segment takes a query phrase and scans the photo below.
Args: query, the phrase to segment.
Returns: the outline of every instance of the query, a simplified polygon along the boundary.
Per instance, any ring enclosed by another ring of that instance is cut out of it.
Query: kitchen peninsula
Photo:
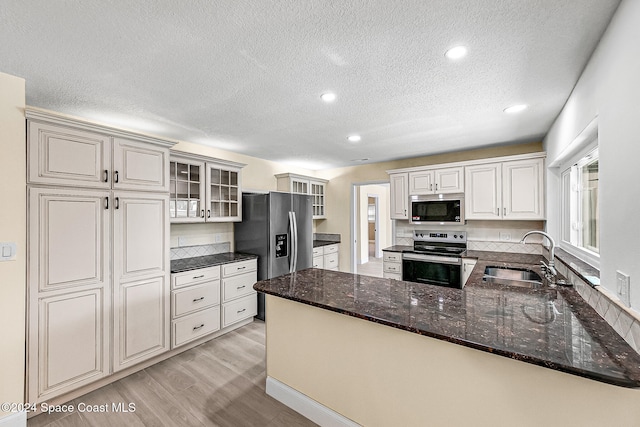
[[[640,358],[571,287],[522,288],[484,283],[481,277],[487,263],[480,260],[463,290],[315,269],[309,269],[258,283],[253,288],[267,294],[267,392],[320,424],[323,420],[341,425],[484,425],[634,425],[640,417]],[[530,267],[541,257],[532,255],[525,264]],[[508,266],[523,266],[512,262]]]

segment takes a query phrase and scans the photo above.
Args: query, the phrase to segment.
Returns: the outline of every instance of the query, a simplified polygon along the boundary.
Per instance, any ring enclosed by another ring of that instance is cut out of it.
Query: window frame
[[[572,168],[575,166],[579,167],[587,163],[586,158],[590,155],[595,155],[600,160],[597,129],[581,144],[581,148],[574,155],[563,161],[560,167],[560,187],[559,191],[560,205],[559,213],[560,235],[560,247],[567,252],[595,267],[600,269],[600,253],[590,250],[586,247],[576,246],[571,242],[579,239],[577,235],[581,231],[572,227],[573,218],[571,215],[571,209],[573,205],[576,209],[581,200],[581,198],[577,190],[571,188],[572,182],[577,182],[577,169]]]

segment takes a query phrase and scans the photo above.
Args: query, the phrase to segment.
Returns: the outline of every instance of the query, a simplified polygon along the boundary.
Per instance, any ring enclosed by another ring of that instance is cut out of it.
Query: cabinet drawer
[[[383,271],[385,272],[402,274],[402,264],[398,263],[385,262],[384,264],[383,262]]]
[[[240,262],[233,263],[222,265],[222,276],[227,277],[248,272],[257,270],[257,261],[254,259]]]
[[[324,255],[326,255],[338,252],[339,248],[338,244],[333,244],[331,245],[325,246],[323,247],[323,251]]]
[[[172,322],[172,348],[174,348],[208,334],[220,330],[220,307],[216,306],[183,317]]]
[[[314,256],[313,259],[313,268],[324,268],[324,258],[321,254],[321,256]]]
[[[251,293],[255,293],[253,286],[257,281],[257,270],[249,273],[226,278],[222,280],[223,302],[227,302],[236,298],[247,295]]]
[[[323,247],[317,247],[313,248],[313,257],[322,256],[324,253]]]
[[[189,287],[171,292],[172,314],[173,318],[178,317],[205,308],[215,305],[220,304],[220,281],[217,280]]]
[[[229,303],[223,304],[223,328],[242,320],[257,315],[257,295],[254,291],[254,293],[245,297],[236,300]]]
[[[402,280],[402,275],[397,273],[384,272],[383,274],[383,278],[393,279],[398,280]]]
[[[400,252],[383,252],[383,261],[385,262],[389,261],[394,262],[401,262],[402,260],[402,253]]]
[[[215,280],[220,278],[220,266],[215,266],[215,267],[193,270],[185,272],[172,274],[172,289],[180,288],[194,284]]]
[[[324,269],[334,270],[338,268],[339,253],[333,253],[332,254],[324,256]]]

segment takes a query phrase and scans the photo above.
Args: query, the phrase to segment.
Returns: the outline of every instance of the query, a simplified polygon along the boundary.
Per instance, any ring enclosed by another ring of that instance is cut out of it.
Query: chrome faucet
[[[545,237],[549,240],[550,245],[549,250],[550,255],[549,256],[549,262],[548,267],[544,262],[542,263],[550,274],[555,277],[558,274],[555,268],[554,259],[555,242],[551,236],[545,232],[537,230],[533,230],[526,233],[521,239],[520,243],[524,244],[527,237],[532,234],[539,234]]]

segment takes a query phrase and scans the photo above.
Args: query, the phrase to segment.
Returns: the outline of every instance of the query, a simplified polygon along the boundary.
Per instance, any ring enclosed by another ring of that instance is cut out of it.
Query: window
[[[561,175],[562,191],[561,221],[562,227],[562,240],[563,246],[575,249],[587,257],[586,261],[598,260],[600,247],[599,232],[599,163],[598,148],[592,149],[580,157],[568,167],[563,170]]]

